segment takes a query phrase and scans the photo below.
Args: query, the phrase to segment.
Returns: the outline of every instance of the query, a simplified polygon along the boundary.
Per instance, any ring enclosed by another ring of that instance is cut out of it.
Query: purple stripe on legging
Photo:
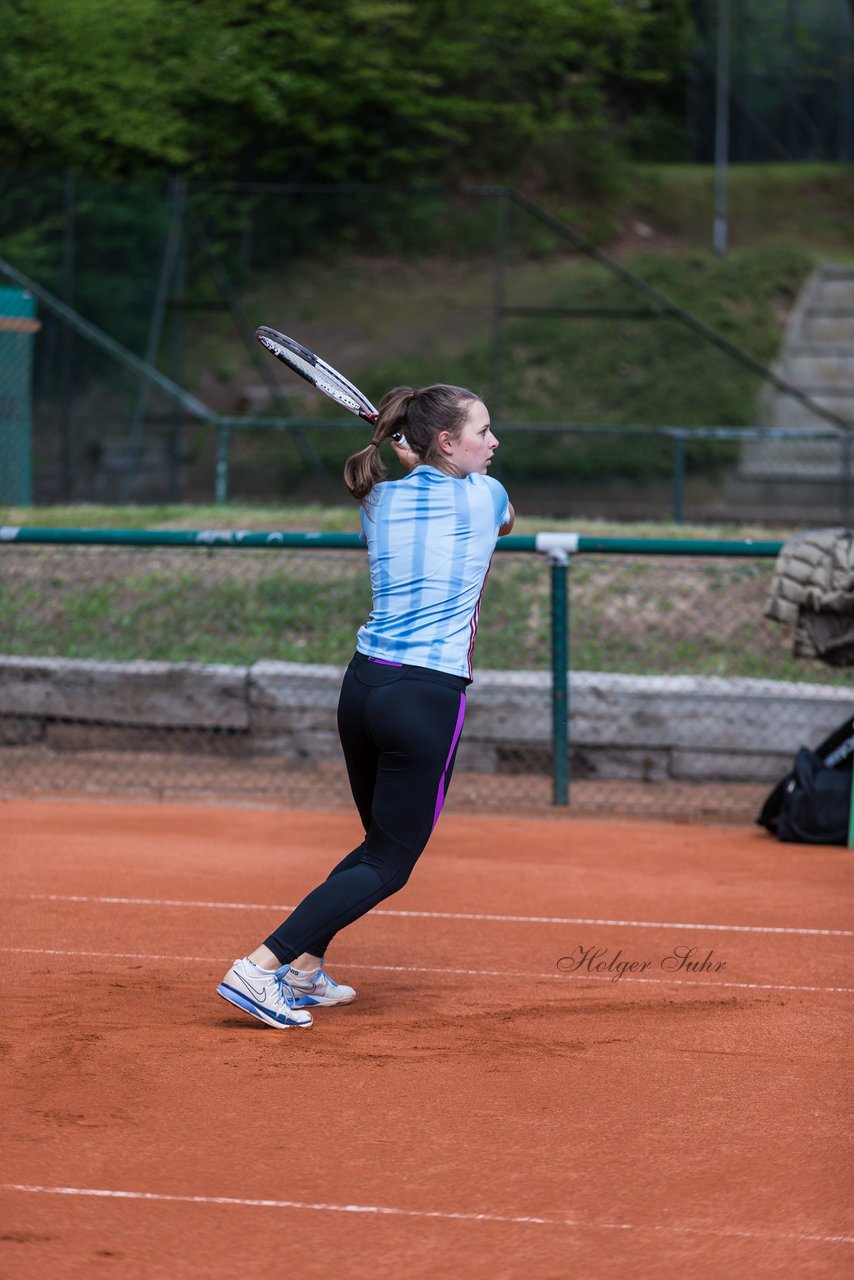
[[[449,768],[462,731],[466,708],[466,700],[465,693],[461,691],[458,715],[447,759],[439,784],[433,820],[433,829],[436,824],[442,810],[445,798],[447,772]]]
[[[373,657],[369,657],[368,660],[373,663],[381,665],[385,665],[395,667],[402,667],[402,663],[385,660]]]

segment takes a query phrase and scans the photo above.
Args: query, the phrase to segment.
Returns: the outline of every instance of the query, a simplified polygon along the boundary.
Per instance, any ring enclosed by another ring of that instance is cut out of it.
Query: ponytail
[[[386,478],[388,472],[380,456],[380,445],[398,431],[402,431],[408,404],[416,393],[412,387],[398,387],[388,392],[380,403],[378,416],[370,444],[347,459],[344,468],[344,478],[345,484],[352,497],[361,502],[367,498],[374,486]]]
[[[445,430],[454,438],[461,433],[471,402],[481,400],[476,393],[466,388],[444,384],[438,384],[416,390],[407,386],[395,387],[382,398],[370,445],[346,459],[343,476],[347,489],[354,498],[364,503],[375,486],[387,477],[388,472],[380,456],[380,445],[397,432],[404,434],[409,448],[422,463],[433,463],[446,471],[438,448],[438,435]]]

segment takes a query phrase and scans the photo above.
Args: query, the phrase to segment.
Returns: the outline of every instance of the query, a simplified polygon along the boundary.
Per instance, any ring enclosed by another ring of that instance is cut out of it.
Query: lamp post
[[[727,169],[729,146],[729,50],[730,0],[718,0],[718,31],[716,85],[715,156],[715,180],[713,250],[721,258],[726,253],[728,232],[727,211]]]

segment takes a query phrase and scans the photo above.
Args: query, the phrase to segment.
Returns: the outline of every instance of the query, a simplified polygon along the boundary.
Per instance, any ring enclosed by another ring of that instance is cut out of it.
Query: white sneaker
[[[312,1023],[312,1015],[296,1008],[296,1001],[286,974],[286,967],[262,975],[257,968],[244,958],[236,960],[217,987],[217,993],[232,1004],[268,1025],[279,1028],[298,1026],[309,1027]]]
[[[347,1003],[355,998],[356,992],[352,987],[336,983],[322,968],[311,978],[306,974],[290,966],[285,974],[285,980],[291,989],[295,1000],[295,1007],[302,1008],[315,1005],[326,1006]]]

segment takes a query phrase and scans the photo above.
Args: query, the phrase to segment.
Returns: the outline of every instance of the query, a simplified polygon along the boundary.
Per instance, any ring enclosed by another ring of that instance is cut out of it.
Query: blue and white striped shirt
[[[429,668],[471,678],[471,663],[482,591],[500,527],[510,519],[508,496],[503,486],[491,477],[475,473],[459,479],[428,465],[420,465],[402,480],[381,482],[373,489],[362,509],[362,537],[368,546],[374,607],[366,624],[359,629],[356,649],[367,656]]]

